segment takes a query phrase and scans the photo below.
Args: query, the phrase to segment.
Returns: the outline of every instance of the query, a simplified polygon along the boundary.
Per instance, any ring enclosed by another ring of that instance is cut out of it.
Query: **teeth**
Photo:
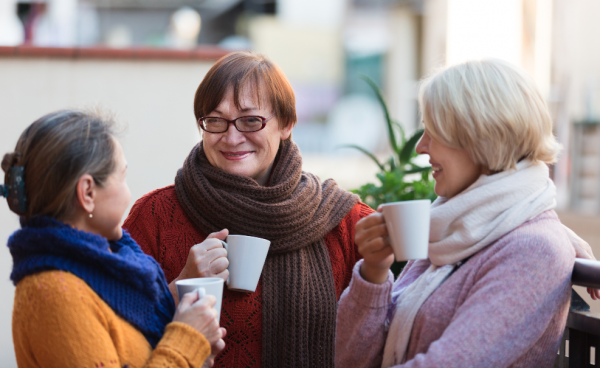
[[[437,172],[442,171],[442,168],[440,167],[432,167],[432,171]]]

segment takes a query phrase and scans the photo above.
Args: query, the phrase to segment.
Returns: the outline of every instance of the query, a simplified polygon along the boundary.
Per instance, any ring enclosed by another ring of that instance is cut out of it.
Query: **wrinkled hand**
[[[205,336],[211,346],[221,346],[221,351],[224,346],[222,338],[224,329],[219,327],[217,320],[217,311],[213,308],[216,302],[216,298],[210,294],[199,299],[198,291],[194,291],[185,294],[181,300],[173,318],[173,321],[187,324]]]
[[[228,230],[224,229],[216,233],[212,233],[201,243],[194,245],[190,250],[186,264],[177,279],[178,280],[202,277],[216,277],[221,278],[226,281],[229,276],[229,272],[227,269],[229,262],[227,258],[227,252],[220,241],[225,239],[228,234]]]
[[[576,254],[576,258],[588,259],[592,260],[596,260],[594,256],[591,248],[589,244],[569,228],[562,224],[575,250]],[[600,290],[591,288],[587,288],[587,291],[593,300],[597,300],[600,299]]]
[[[212,350],[210,355],[205,361],[202,367],[205,368],[209,368],[213,367],[215,357],[224,349],[225,345],[225,343],[221,339],[220,342],[215,345],[212,345],[211,348]],[[226,336],[226,330],[223,328],[221,328],[223,335],[222,334],[222,339]]]
[[[563,224],[563,228],[564,228],[575,250],[576,254],[576,258],[581,258],[585,259],[596,260],[594,256],[591,248],[589,244],[569,228]]]
[[[226,281],[229,277],[227,253],[226,249],[222,245],[221,240],[225,240],[228,234],[227,228],[215,233],[212,233],[201,243],[194,245],[190,250],[186,264],[178,277],[173,280],[169,285],[169,289],[174,299],[176,307],[179,303],[177,291],[176,281],[192,278],[209,277],[218,277]]]
[[[360,270],[361,275],[366,281],[377,284],[383,284],[388,278],[389,270],[394,261],[393,251],[387,237],[388,233],[381,209],[377,209],[379,211],[357,221],[355,229],[355,243],[364,260]]]

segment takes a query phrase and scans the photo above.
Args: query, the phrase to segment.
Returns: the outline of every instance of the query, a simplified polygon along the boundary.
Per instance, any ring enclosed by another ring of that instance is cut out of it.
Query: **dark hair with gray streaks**
[[[25,213],[19,214],[27,219],[41,214],[63,221],[71,215],[75,202],[77,182],[82,175],[89,174],[93,177],[96,184],[102,187],[115,169],[115,151],[116,125],[112,116],[96,111],[62,110],[45,115],[31,124],[20,136],[14,152],[4,155],[1,166],[6,174],[11,167],[23,166],[27,208]]]

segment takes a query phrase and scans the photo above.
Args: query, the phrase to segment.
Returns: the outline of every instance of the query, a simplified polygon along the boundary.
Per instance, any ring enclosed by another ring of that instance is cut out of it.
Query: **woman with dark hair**
[[[176,280],[195,277],[228,277],[226,251],[220,243],[229,233],[254,236],[271,240],[271,245],[258,287],[253,294],[224,289],[221,323],[228,331],[225,350],[216,359],[217,367],[333,367],[337,301],[350,279],[353,266],[360,257],[353,240],[355,222],[373,212],[354,195],[339,188],[333,180],[320,181],[316,176],[302,171],[302,159],[298,148],[291,139],[291,131],[296,121],[294,92],[279,68],[263,56],[247,52],[237,52],[225,56],[212,67],[198,87],[194,102],[194,111],[203,140],[194,147],[178,172],[173,185],[151,192],[136,202],[124,225],[145,251],[160,263],[174,294]]]
[[[217,325],[214,296],[199,297],[198,293],[186,293],[176,309],[162,270],[152,258],[144,254],[135,242],[119,225],[130,201],[130,193],[125,179],[127,166],[121,146],[116,139],[112,120],[99,115],[77,111],[60,111],[42,117],[30,125],[22,134],[13,153],[6,154],[2,161],[6,184],[0,187],[0,195],[6,196],[11,210],[20,216],[22,228],[10,237],[8,243],[14,263],[11,279],[16,286],[13,316],[13,340],[18,367],[200,367],[210,356],[224,348],[222,337],[225,331]]]

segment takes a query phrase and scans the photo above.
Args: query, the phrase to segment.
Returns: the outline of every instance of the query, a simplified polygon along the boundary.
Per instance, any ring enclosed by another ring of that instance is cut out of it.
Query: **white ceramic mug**
[[[428,256],[429,234],[430,226],[430,212],[431,200],[412,200],[410,201],[395,202],[382,205],[382,210],[392,247],[397,261],[402,261],[418,259],[426,259]]]
[[[227,286],[230,290],[250,293],[255,291],[265,262],[270,245],[270,241],[265,239],[242,235],[230,235],[222,243],[228,253],[227,257],[229,261],[229,277],[227,281]]]
[[[214,307],[217,312],[217,320],[220,321],[221,307],[224,281],[220,278],[210,277],[204,278],[193,278],[176,281],[177,292],[180,301],[184,294],[195,291],[198,291],[200,297],[207,295],[213,295],[216,299],[216,303]]]

